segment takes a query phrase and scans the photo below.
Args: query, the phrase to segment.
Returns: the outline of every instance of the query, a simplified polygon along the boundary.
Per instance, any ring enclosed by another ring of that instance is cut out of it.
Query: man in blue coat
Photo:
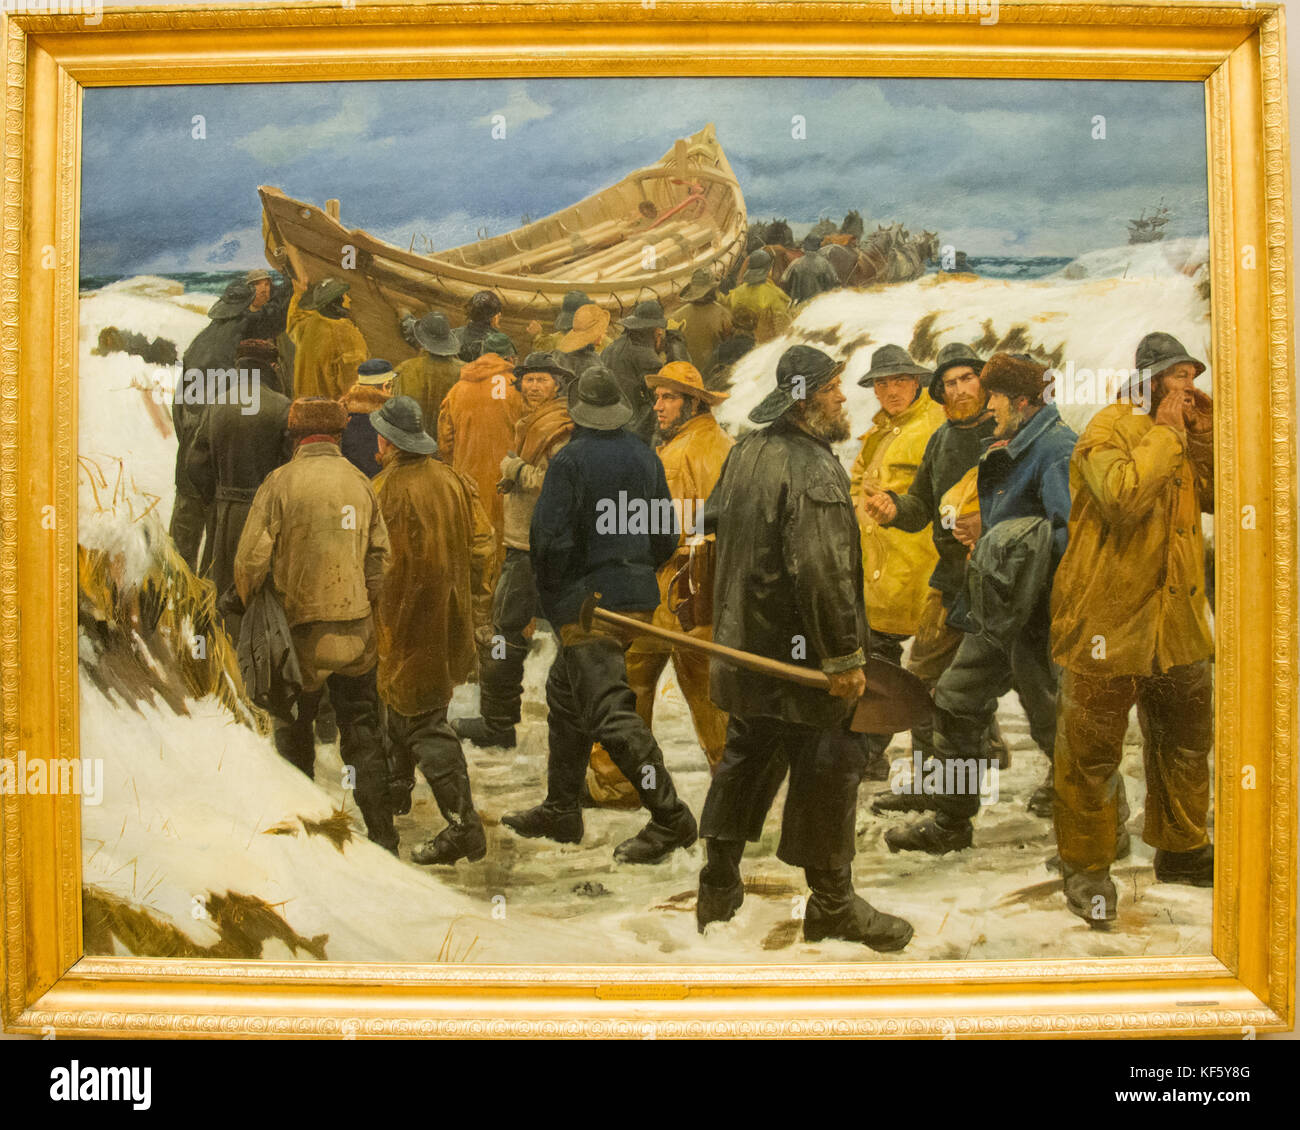
[[[622,430],[634,414],[611,372],[594,364],[569,389],[569,411],[575,427],[569,442],[552,459],[530,523],[529,544],[541,612],[558,633],[558,649],[546,687],[549,718],[548,793],[542,805],[502,817],[502,823],[524,837],[544,837],[562,843],[580,843],[584,830],[580,797],[593,744],[599,740],[619,770],[632,783],[651,818],[639,834],[615,847],[615,860],[627,863],[657,863],[698,838],[695,818],[677,794],[653,734],[637,712],[635,695],[628,684],[624,655],[636,633],[597,621],[585,632],[577,620],[586,596],[599,592],[601,607],[649,622],[660,601],[656,572],[676,551],[680,532],[661,461],[633,432]]]
[[[981,371],[981,382],[997,421],[996,432],[980,459],[977,482],[980,511],[976,530],[958,523],[956,535],[970,548],[1004,524],[1017,519],[1042,519],[1050,523],[1050,536],[1042,542],[1049,559],[1041,570],[1023,569],[1022,576],[1036,575],[1041,579],[1034,592],[1024,592],[1014,578],[990,577],[990,591],[1014,593],[1017,606],[1024,604],[1023,623],[1008,642],[971,629],[969,592],[975,564],[967,572],[967,587],[953,605],[949,623],[968,629],[950,665],[935,687],[935,755],[944,762],[943,791],[934,797],[937,815],[885,833],[891,851],[918,850],[937,855],[972,846],[972,819],[980,807],[981,738],[996,711],[998,699],[1014,686],[1028,717],[1031,736],[1049,759],[1047,781],[1030,797],[1029,808],[1037,815],[1051,817],[1051,762],[1055,739],[1057,672],[1051,661],[1049,601],[1052,577],[1065,550],[1070,512],[1069,463],[1078,435],[1063,421],[1054,403],[1045,403],[1049,371],[1026,354],[994,354]]]

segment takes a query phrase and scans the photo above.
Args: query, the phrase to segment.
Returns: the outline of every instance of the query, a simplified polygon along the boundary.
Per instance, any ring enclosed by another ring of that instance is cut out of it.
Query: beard
[[[666,425],[656,424],[655,445],[658,446],[668,442],[677,435],[691,418],[691,414],[683,410],[673,421]]]
[[[1008,438],[1015,435],[1025,423],[1026,414],[1014,406],[1009,407],[1006,422],[998,424],[994,434],[995,438]]]
[[[829,443],[837,443],[849,439],[851,434],[851,420],[842,405],[831,409],[823,409],[815,405],[810,401],[799,402],[796,408],[800,421],[807,430],[817,437]]]
[[[956,423],[963,423],[974,419],[983,414],[987,407],[987,394],[960,397],[950,401],[945,399],[944,406],[948,419]]]

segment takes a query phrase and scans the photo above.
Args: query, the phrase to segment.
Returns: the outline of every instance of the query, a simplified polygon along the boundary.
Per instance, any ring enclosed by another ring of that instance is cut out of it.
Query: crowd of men
[[[417,767],[428,783],[446,826],[410,851],[412,862],[438,866],[482,859],[488,847],[462,745],[513,748],[535,623],[546,621],[558,644],[547,682],[546,795],[500,823],[521,837],[580,843],[586,813],[604,807],[645,808],[645,827],[613,850],[620,864],[653,865],[704,838],[697,926],[733,919],[745,899],[740,864],[788,774],[778,857],[807,876],[805,939],[844,938],[883,952],[905,948],[913,927],[855,894],[851,872],[860,781],[891,779],[887,735],[856,734],[849,725],[873,659],[906,666],[932,690],[933,714],[913,727],[913,787],[878,794],[874,811],[913,818],[886,831],[889,850],[941,854],[973,848],[981,767],[1009,764],[995,715],[999,697],[1015,689],[1049,769],[1028,808],[1053,821],[1067,909],[1102,929],[1117,916],[1110,866],[1129,851],[1121,757],[1131,707],[1139,708],[1147,795],[1143,827],[1158,881],[1213,884],[1208,822],[1212,652],[1201,515],[1213,511],[1212,404],[1192,383],[1205,367],[1168,334],[1152,332],[1137,345],[1135,379],[1076,436],[1054,405],[1049,369],[1029,354],[979,355],[965,343],[945,344],[931,369],[894,344],[877,347],[861,380],[881,405],[848,474],[832,448],[850,438],[841,360],[805,343],[786,348],[748,430],[736,440],[713,418],[736,358],[787,328],[790,299],[769,280],[770,256],[756,251],[727,296],[708,272],[697,273],[671,323],[655,300],[639,303],[611,334],[610,313],[575,291],[522,358],[500,326],[501,301],[489,291],[472,296],[459,329],[441,312],[396,315],[415,356],[397,365],[370,356],[341,279],[275,287],[265,271],[229,286],[184,357],[184,369],[257,368],[262,385],[258,405],[176,403],[177,493],[171,533],[179,554],[217,586],[224,629],[239,640],[242,614],[268,592],[281,604],[300,676],[295,697],[273,715],[276,750],[310,777],[325,710],[331,711],[370,839],[397,854],[394,816],[409,812]],[[652,728],[657,683],[671,661],[713,778],[699,820],[677,792]],[[695,644],[706,640],[824,674],[819,687],[709,659]],[[480,715],[448,721],[453,688],[477,678]],[[812,253],[783,274],[801,293],[821,284]],[[587,615],[593,593],[617,621]],[[672,523],[637,520],[636,514],[674,514]]]

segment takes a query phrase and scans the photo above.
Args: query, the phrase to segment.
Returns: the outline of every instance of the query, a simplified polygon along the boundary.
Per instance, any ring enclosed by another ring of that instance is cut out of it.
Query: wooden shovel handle
[[[756,655],[651,624],[644,621],[596,607],[593,611],[594,618],[605,622],[630,628],[642,634],[653,636],[682,646],[716,656],[736,666],[807,686],[828,689],[830,685],[830,678],[822,672]]]

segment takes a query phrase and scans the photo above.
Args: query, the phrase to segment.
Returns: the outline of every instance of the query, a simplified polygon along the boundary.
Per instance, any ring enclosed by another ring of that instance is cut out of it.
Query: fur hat
[[[295,398],[290,407],[288,421],[288,431],[291,437],[296,438],[315,434],[330,435],[341,435],[348,422],[348,412],[338,401],[322,397]]]
[[[1031,404],[1042,404],[1047,383],[1046,376],[1048,369],[1027,354],[996,353],[986,362],[980,375],[981,386],[989,393],[1002,393],[1013,401],[1022,396],[1027,397]]]

